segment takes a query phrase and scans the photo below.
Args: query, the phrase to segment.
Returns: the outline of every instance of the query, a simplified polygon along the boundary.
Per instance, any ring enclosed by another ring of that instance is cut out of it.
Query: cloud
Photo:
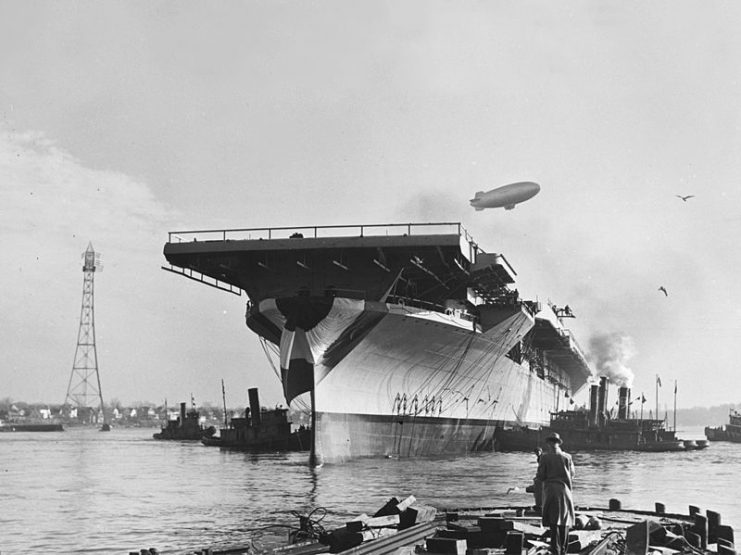
[[[7,377],[6,390],[29,400],[42,398],[62,401],[72,362],[79,317],[82,284],[81,255],[89,243],[103,254],[103,268],[110,267],[112,271],[96,276],[106,294],[97,304],[108,314],[100,330],[109,343],[98,353],[116,357],[111,340],[114,324],[128,324],[127,318],[142,318],[135,308],[139,302],[145,308],[157,296],[158,289],[152,286],[152,277],[159,268],[164,231],[175,214],[156,198],[147,184],[117,172],[86,167],[42,132],[14,132],[0,127],[0,232],[3,238],[4,257],[9,262],[0,276],[4,302],[0,331],[5,339],[1,363]],[[134,339],[130,331],[125,336]]]
[[[248,387],[259,387],[265,403],[282,400],[279,382],[270,369],[258,341],[244,326],[244,297],[236,297],[160,270],[166,262],[162,253],[168,230],[182,228],[182,215],[157,196],[153,185],[120,172],[93,168],[72,155],[42,132],[9,132],[0,126],[0,231],[5,259],[9,261],[0,276],[3,298],[0,334],[5,339],[0,360],[6,395],[24,401],[63,402],[70,379],[80,321],[83,279],[81,255],[89,243],[102,255],[103,272],[94,275],[94,305],[97,354],[104,401],[118,397],[122,402],[143,401],[162,402],[165,398],[185,400],[194,394],[198,402],[221,399],[220,378],[225,378],[231,401],[241,403]]]
[[[4,216],[0,226],[3,233],[11,234],[21,240],[36,240],[42,232],[47,240],[54,239],[47,233],[64,234],[77,237],[95,236],[115,244],[131,244],[130,240],[123,237],[122,230],[133,231],[143,237],[172,216],[155,198],[147,185],[121,173],[87,168],[41,133],[18,133],[3,131],[0,135],[0,171],[3,177],[2,194]]]

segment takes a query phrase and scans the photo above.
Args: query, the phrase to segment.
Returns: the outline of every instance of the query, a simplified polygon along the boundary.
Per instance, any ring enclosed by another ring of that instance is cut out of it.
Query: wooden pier
[[[547,555],[549,551],[549,530],[541,525],[540,516],[529,507],[481,507],[438,510],[431,506],[418,503],[412,495],[402,500],[393,498],[372,516],[362,514],[338,528],[326,531],[308,515],[299,518],[299,525],[289,534],[289,543],[280,547],[259,551],[252,545],[200,549],[186,552],[182,555],[259,555],[315,555],[327,553],[349,555]],[[623,509],[619,500],[610,499],[607,507],[576,506],[576,524],[569,533],[569,552],[584,555],[673,555],[683,553],[725,555],[737,555],[733,527],[723,524],[720,513],[690,505],[686,514],[667,514],[663,503],[656,503],[653,510],[637,510]],[[131,551],[131,555],[156,555],[158,550]]]

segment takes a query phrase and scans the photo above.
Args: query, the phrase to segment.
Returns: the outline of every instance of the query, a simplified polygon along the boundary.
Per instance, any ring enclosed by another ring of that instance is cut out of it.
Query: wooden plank
[[[371,541],[343,552],[343,555],[383,555],[392,553],[399,549],[413,544],[434,534],[438,526],[436,522],[423,523],[425,524],[416,525],[395,535]]]
[[[394,526],[399,524],[400,518],[398,514],[390,515],[369,518],[364,522],[367,527],[372,528],[377,528],[381,527]]]
[[[514,521],[513,524],[514,530],[522,532],[526,534],[541,536],[547,529],[540,525],[535,525],[528,523],[520,521]]]
[[[644,521],[627,528],[626,533],[625,555],[647,555],[648,551],[649,542],[648,521]]]
[[[399,532],[394,528],[377,528],[373,529],[369,529],[362,532],[361,533],[363,537],[363,541],[370,541],[375,540],[380,538],[397,534]]]
[[[412,494],[405,499],[399,503],[398,502],[397,509],[400,513],[405,511],[405,510],[416,502],[416,499]]]
[[[346,522],[345,526],[348,531],[356,532],[362,530],[365,526],[370,517],[364,513],[351,520]]]
[[[316,541],[299,543],[277,548],[271,551],[272,554],[277,555],[315,555],[321,553],[328,553],[330,549],[329,546]],[[223,548],[215,553],[222,554],[233,553],[233,551],[225,550]],[[245,552],[249,552],[253,548],[250,546],[245,546]]]
[[[415,504],[409,507],[399,515],[399,529],[405,529],[416,524],[432,521],[436,517],[437,509],[431,506]]]
[[[467,543],[465,539],[443,538],[437,537],[426,538],[426,549],[428,553],[436,553],[452,555],[466,555]]]
[[[597,543],[603,537],[604,533],[603,531],[578,530],[578,531],[569,531],[568,542],[570,551],[581,551],[587,548],[590,544]]]

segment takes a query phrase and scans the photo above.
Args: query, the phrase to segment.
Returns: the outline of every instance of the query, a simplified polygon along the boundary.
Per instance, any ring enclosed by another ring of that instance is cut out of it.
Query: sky
[[[167,233],[174,230],[450,221],[461,222],[487,252],[502,252],[517,271],[521,296],[571,307],[577,318],[566,322],[596,368],[605,338],[615,338],[621,370],[633,374],[633,391],[652,399],[659,375],[661,404],[671,406],[675,379],[679,408],[741,402],[738,341],[741,336],[741,103],[741,4],[733,2],[667,1],[359,1],[48,1],[0,0],[0,233],[4,263],[0,276],[1,398],[58,404],[65,400],[79,331],[83,279],[81,254],[90,242],[101,255],[103,270],[95,274],[95,331],[101,385],[105,401],[174,403],[191,399],[221,405],[223,378],[228,406],[247,404],[247,388],[258,387],[264,404],[283,403],[280,386],[256,336],[244,326],[245,298],[222,292],[161,270]],[[537,181],[542,192],[514,210],[474,211],[468,201],[475,193],[518,181]]]

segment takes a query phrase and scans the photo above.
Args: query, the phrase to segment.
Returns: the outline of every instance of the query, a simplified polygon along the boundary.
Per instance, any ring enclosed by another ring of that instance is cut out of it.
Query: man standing
[[[534,494],[534,510],[537,514],[541,514],[542,502],[542,495],[543,491],[542,484],[539,480],[536,471],[536,475],[533,480],[533,484],[527,487],[526,491]],[[538,466],[543,450],[538,446],[534,451],[536,458],[536,463]]]
[[[542,525],[550,527],[551,539],[551,547],[554,555],[563,555],[567,552],[569,528],[574,525],[574,508],[571,489],[574,472],[574,468],[571,456],[567,453],[561,450],[562,440],[558,433],[553,432],[546,440],[546,452],[540,456],[536,480],[541,482],[543,486]]]

